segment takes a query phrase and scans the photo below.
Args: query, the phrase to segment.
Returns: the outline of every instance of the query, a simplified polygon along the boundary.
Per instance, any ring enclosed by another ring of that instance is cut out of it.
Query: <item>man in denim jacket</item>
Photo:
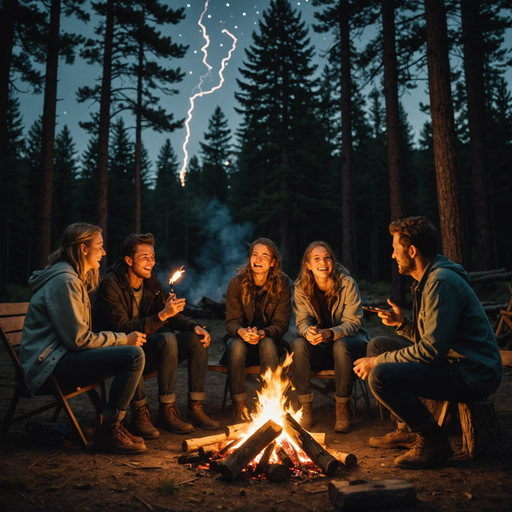
[[[437,252],[438,240],[437,230],[427,218],[420,216],[395,221],[390,226],[390,232],[393,236],[393,253],[392,258],[396,260],[401,274],[411,275],[415,280],[412,287],[413,307],[412,321],[405,317],[400,307],[388,300],[391,310],[378,312],[383,324],[395,327],[395,333],[412,341],[388,337],[376,337],[369,343],[368,357],[356,360],[354,370],[361,378],[368,378],[370,387],[375,395],[399,420],[398,429],[383,437],[370,438],[370,446],[385,448],[407,447],[412,449],[395,460],[396,466],[406,469],[416,469],[428,467],[454,455],[448,438],[420,398],[459,402],[480,400],[497,391],[502,378],[502,363],[495,337],[488,319],[478,299],[470,286],[470,278],[463,268]]]

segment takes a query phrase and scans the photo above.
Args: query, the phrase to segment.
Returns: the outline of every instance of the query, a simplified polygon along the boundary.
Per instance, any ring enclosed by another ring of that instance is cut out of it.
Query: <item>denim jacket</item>
[[[502,377],[502,361],[494,334],[486,314],[470,285],[470,278],[463,268],[442,255],[437,255],[428,265],[420,281],[414,283],[411,289],[413,297],[413,316],[412,321],[408,319],[396,329],[397,334],[404,336],[413,341],[413,345],[394,352],[388,352],[378,356],[377,363],[390,362],[418,362],[434,364],[447,360],[455,365],[469,386],[476,390],[484,389],[489,393],[494,393],[499,387]]]
[[[65,262],[60,262],[42,271],[34,272],[29,281],[29,286],[34,294],[30,302],[24,322],[20,351],[20,360],[24,373],[24,379],[29,392],[33,396],[49,376],[61,358],[69,351],[85,350],[116,345],[126,345],[127,339],[125,333],[105,332],[94,333],[90,330],[91,322],[91,308],[87,290],[72,266]]]

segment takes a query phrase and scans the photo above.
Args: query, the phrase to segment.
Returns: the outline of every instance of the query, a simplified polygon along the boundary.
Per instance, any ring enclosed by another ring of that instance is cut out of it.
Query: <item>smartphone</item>
[[[370,306],[362,306],[362,309],[369,312],[377,313],[381,312],[384,313],[388,313],[392,311],[390,310],[385,310],[383,309]]]

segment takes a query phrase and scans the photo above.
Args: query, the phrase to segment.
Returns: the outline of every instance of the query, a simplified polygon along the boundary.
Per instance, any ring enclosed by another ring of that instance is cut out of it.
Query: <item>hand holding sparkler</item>
[[[170,294],[167,299],[163,310],[158,313],[159,317],[163,322],[181,312],[185,308],[186,302],[186,298],[177,299],[175,294]]]

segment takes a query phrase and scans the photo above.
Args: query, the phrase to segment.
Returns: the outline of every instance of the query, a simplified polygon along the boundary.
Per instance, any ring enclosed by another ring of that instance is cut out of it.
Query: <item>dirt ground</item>
[[[395,478],[405,479],[415,486],[417,498],[414,506],[402,510],[418,511],[443,510],[510,510],[512,506],[512,459],[510,455],[495,461],[470,460],[461,453],[462,445],[460,435],[450,437],[456,455],[443,465],[432,469],[412,471],[394,468],[394,460],[402,451],[373,449],[367,445],[368,437],[385,434],[394,428],[388,417],[382,421],[372,398],[372,409],[369,415],[362,399],[358,400],[352,433],[334,434],[334,407],[332,395],[325,397],[317,393],[314,402],[314,410],[317,423],[316,432],[326,432],[327,447],[357,455],[358,465],[350,470],[341,465],[334,477],[319,476],[277,484],[262,480],[240,480],[230,483],[224,481],[216,474],[193,465],[181,465],[177,463],[184,437],[162,431],[159,439],[147,442],[147,451],[142,455],[131,457],[101,453],[82,449],[72,442],[72,436],[62,446],[44,446],[35,443],[25,431],[25,422],[14,425],[9,432],[0,434],[0,510],[17,511],[41,510],[86,511],[116,510],[145,511],[214,511],[218,510],[243,511],[321,511],[334,509],[326,489],[330,480],[375,480]],[[508,454],[512,454],[512,371],[506,371],[502,386],[493,398]],[[226,376],[218,373],[207,373],[205,410],[224,426],[232,424],[232,405],[228,402],[225,412],[220,411]],[[0,417],[3,421],[13,390],[13,373],[7,355],[3,351],[0,355]],[[209,360],[217,362],[222,352],[223,321],[204,320],[214,340],[210,349]],[[87,397],[72,400],[72,407],[81,425],[90,424],[94,418],[94,410]],[[186,363],[179,368],[176,388],[178,406],[185,416],[187,372]],[[146,383],[152,417],[157,413],[157,379],[149,379]],[[249,376],[248,384],[252,397],[259,383]],[[213,434],[197,428],[190,437],[201,437]],[[49,421],[52,414],[47,412],[34,420]],[[28,408],[31,402],[24,400],[19,409]],[[376,325],[370,327],[372,334],[380,334]],[[64,423],[67,419],[62,412],[59,420]]]

